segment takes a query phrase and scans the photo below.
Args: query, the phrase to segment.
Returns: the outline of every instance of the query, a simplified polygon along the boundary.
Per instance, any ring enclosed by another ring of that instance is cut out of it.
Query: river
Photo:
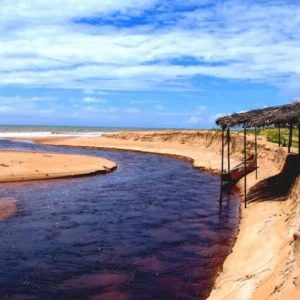
[[[236,191],[226,196],[222,209],[218,208],[220,178],[194,169],[185,161],[158,155],[110,151],[66,148],[0,140],[0,148],[5,149],[80,154],[103,157],[115,161],[119,168],[111,174],[87,177],[15,183],[0,184],[0,197],[16,197],[18,212],[12,217],[0,223],[0,299],[137,299],[206,299],[212,288],[215,278],[227,255],[231,252],[238,226],[240,200]]]

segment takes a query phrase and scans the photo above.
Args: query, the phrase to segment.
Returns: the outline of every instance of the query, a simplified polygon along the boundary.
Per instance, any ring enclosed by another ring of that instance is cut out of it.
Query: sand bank
[[[31,152],[13,151],[0,151],[0,182],[9,182],[57,178],[78,176],[82,175],[106,173],[112,171],[116,168],[116,164],[114,162],[104,159],[95,157],[76,155]]]
[[[199,147],[199,144],[190,145],[188,142],[172,140],[166,141],[163,136],[164,132],[159,132],[155,133],[149,132],[145,132],[130,133],[126,132],[102,137],[84,138],[33,138],[34,141],[41,144],[58,145],[93,148],[99,148],[111,150],[122,150],[149,153],[155,153],[177,157],[186,159],[192,162],[194,167],[203,169],[218,174],[220,173],[220,157],[219,153],[213,151],[209,148]],[[232,157],[232,163],[239,163],[238,159]]]
[[[242,207],[240,230],[232,253],[226,260],[209,299],[236,299],[240,300],[257,299],[300,299],[299,283],[300,249],[299,218],[300,214],[298,206],[300,185],[298,178],[298,171],[299,161],[298,156],[287,157],[287,152],[285,148],[279,148],[274,144],[269,143],[263,138],[259,138],[259,154],[258,161],[260,166],[257,181],[254,172],[248,176],[248,192],[251,202],[246,210]],[[204,168],[215,172],[220,169],[220,159],[221,139],[219,133],[208,131],[165,131],[167,132],[123,133],[105,137],[57,139],[38,139],[39,143],[74,146],[94,147],[140,151],[188,157],[193,161],[194,167]],[[243,135],[233,134],[231,141],[232,165],[236,164],[243,156]],[[253,152],[254,147],[253,138],[248,136],[247,148],[248,152]]]
[[[16,200],[12,197],[4,197],[0,198],[0,221],[2,221],[10,217],[15,214],[17,209],[16,204]]]

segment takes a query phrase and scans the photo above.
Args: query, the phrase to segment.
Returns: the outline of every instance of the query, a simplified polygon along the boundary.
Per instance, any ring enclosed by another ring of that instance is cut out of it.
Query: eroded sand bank
[[[5,182],[22,181],[44,179],[68,177],[100,173],[106,173],[112,171],[116,168],[116,164],[113,162],[102,158],[78,155],[61,154],[15,151],[0,151],[0,182]]]
[[[299,220],[300,213],[298,208],[300,184],[298,178],[298,172],[299,160],[297,155],[287,156],[286,148],[278,148],[277,145],[266,142],[263,138],[259,138],[259,168],[257,181],[254,172],[248,176],[248,196],[251,202],[246,210],[242,207],[240,230],[232,253],[226,260],[209,299],[300,299],[299,282],[300,253]],[[187,157],[192,160],[195,167],[204,168],[215,172],[220,169],[220,159],[221,139],[219,133],[208,131],[166,131],[164,132],[152,132],[122,133],[105,137],[55,139],[38,139],[39,143],[74,146],[95,147],[140,151],[174,155]],[[241,134],[234,134],[231,140],[232,165],[236,164],[243,157],[243,138]],[[254,146],[253,137],[248,137],[247,147],[248,153],[253,153]],[[240,186],[243,191],[243,181]]]

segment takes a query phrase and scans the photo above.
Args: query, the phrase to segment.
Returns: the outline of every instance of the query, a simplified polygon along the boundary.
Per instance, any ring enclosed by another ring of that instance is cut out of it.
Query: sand
[[[13,151],[0,151],[0,182],[9,182],[22,181],[46,179],[78,176],[92,174],[97,174],[111,172],[117,167],[115,163],[111,161],[102,158],[77,155],[31,152]]]
[[[108,137],[76,138],[42,138],[34,139],[35,142],[42,144],[60,145],[91,148],[99,148],[111,150],[122,150],[149,153],[157,153],[180,158],[184,158],[192,162],[194,167],[208,170],[213,173],[220,174],[220,155],[216,152],[211,151],[209,148],[199,148],[198,145],[192,146],[183,142],[181,143],[174,141],[167,142],[153,139],[149,141],[145,140],[144,141],[136,140],[136,138],[135,133],[131,139],[116,138]],[[232,164],[237,163],[240,161],[234,158],[233,157]],[[139,133],[136,133],[137,136],[141,136],[143,139],[143,132]],[[126,137],[130,136],[130,133],[124,133],[125,138]],[[119,135],[113,135],[117,137]]]
[[[15,214],[17,210],[16,203],[16,199],[15,199],[12,197],[4,197],[0,198],[0,221],[7,219]]]
[[[292,161],[288,162],[286,148],[280,148],[276,145],[269,143],[263,138],[259,137],[258,156],[259,169],[257,181],[254,172],[248,176],[247,194],[253,201],[245,210],[241,202],[241,220],[238,236],[233,250],[224,263],[223,270],[219,275],[209,299],[234,299],[238,300],[259,299],[300,299],[300,232],[300,211],[298,207],[300,184],[297,173],[293,182],[289,179],[295,170],[298,170],[299,161],[293,161],[297,156],[291,156]],[[209,131],[167,131],[163,132],[139,132],[123,133],[102,137],[80,138],[48,138],[36,139],[37,143],[93,148],[115,149],[156,153],[175,156],[190,160],[194,167],[216,173],[220,171],[220,160],[221,140],[220,133]],[[243,134],[233,134],[231,140],[231,165],[237,164],[243,156]],[[254,149],[253,137],[247,136],[247,153],[253,153]],[[240,181],[239,186],[243,197],[243,181]],[[285,183],[290,181],[291,185],[285,190]]]
[[[300,263],[300,233],[298,234],[300,214],[298,207],[300,183],[298,179],[289,187],[289,191],[285,193],[280,193],[280,188],[293,171],[289,169],[298,164],[294,162],[287,164],[287,148],[280,148],[275,144],[268,143],[265,139],[260,137],[258,146],[259,154],[258,160],[259,168],[257,181],[254,172],[248,176],[248,196],[256,202],[248,204],[248,208],[244,209],[241,202],[241,219],[239,231],[233,251],[226,260],[223,266],[223,270],[219,275],[209,299],[235,299],[239,300],[258,299],[300,299],[300,276],[298,279]],[[194,167],[207,170],[216,173],[220,172],[220,157],[221,141],[220,134],[209,131],[167,131],[163,132],[150,132],[122,133],[106,137],[49,139],[38,139],[37,142],[47,144],[88,147],[113,149],[130,150],[171,155],[187,159],[191,161]],[[233,134],[231,141],[231,165],[237,164],[243,156],[243,134]],[[247,136],[247,153],[253,153],[254,145],[254,138]],[[243,181],[239,185],[243,197]],[[286,164],[285,171],[281,172]],[[281,174],[278,179],[277,174]]]

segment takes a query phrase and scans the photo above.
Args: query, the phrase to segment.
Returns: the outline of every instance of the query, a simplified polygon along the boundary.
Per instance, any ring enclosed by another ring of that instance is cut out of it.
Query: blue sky
[[[20,1],[0,0],[0,116],[2,124],[70,125],[182,128],[212,128],[217,117],[225,114],[287,103],[300,97],[300,1],[286,0],[221,0],[184,0],[84,0],[26,0]]]

